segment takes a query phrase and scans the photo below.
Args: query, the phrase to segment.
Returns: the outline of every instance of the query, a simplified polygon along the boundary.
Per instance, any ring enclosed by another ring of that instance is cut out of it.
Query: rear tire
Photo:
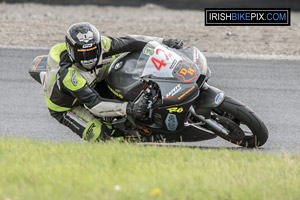
[[[225,117],[231,120],[240,126],[241,124],[246,125],[249,130],[251,131],[250,135],[246,135],[242,140],[237,140],[229,136],[231,135],[225,135],[221,133],[216,133],[217,135],[230,142],[241,146],[251,148],[255,147],[259,147],[265,144],[268,138],[268,131],[265,125],[255,113],[248,107],[242,103],[230,97],[226,96],[223,102],[217,107],[212,110],[219,116]]]

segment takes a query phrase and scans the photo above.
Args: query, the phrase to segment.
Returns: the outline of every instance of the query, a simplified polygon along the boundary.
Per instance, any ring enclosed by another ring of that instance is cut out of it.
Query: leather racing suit
[[[79,136],[88,141],[104,140],[107,136],[113,136],[115,130],[111,125],[101,120],[102,117],[125,116],[127,103],[101,97],[98,92],[94,89],[95,85],[106,77],[107,70],[110,65],[120,54],[126,52],[141,51],[148,41],[154,40],[162,43],[164,38],[158,38],[136,35],[121,37],[113,37],[101,36],[102,60],[102,64],[92,71],[88,71],[78,66],[72,62],[68,54],[66,44],[62,43],[56,45],[52,47],[49,53],[47,63],[47,70],[43,86],[46,102],[51,115],[62,124],[68,127]]]

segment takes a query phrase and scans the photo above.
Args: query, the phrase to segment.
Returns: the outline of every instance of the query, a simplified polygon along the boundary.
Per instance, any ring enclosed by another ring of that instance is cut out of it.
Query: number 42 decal
[[[166,64],[163,59],[161,60],[156,59],[158,58],[152,57],[151,60],[153,64],[154,64],[158,71],[159,70],[160,70],[162,66],[166,66]],[[156,55],[158,55],[160,51],[163,53],[166,58],[166,60],[169,60],[169,57],[173,56],[172,55],[170,52],[168,56],[163,49],[158,48],[156,51]]]

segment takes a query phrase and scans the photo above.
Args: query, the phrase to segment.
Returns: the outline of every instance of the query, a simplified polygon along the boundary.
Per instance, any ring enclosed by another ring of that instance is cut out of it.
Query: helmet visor
[[[76,62],[82,65],[85,69],[90,70],[94,68],[97,64],[99,60],[100,56],[100,50],[99,45],[95,45],[91,47],[86,49],[79,49],[75,50],[74,54],[74,58]]]

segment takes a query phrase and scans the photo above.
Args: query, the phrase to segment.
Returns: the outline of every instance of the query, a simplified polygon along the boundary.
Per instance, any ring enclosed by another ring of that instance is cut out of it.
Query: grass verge
[[[0,199],[115,199],[300,199],[300,157],[287,155],[272,155],[226,150],[205,150],[184,148],[145,146],[141,146],[129,144],[107,143],[102,144],[46,143],[20,139],[10,139],[0,138]]]

